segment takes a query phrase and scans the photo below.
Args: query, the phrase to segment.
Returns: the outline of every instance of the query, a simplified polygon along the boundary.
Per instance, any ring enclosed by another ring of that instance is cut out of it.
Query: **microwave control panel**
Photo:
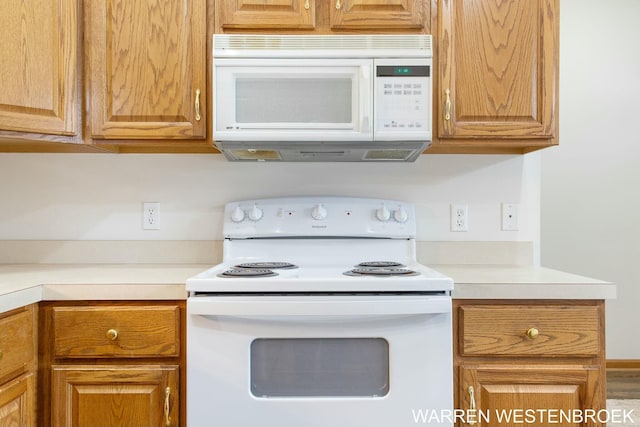
[[[431,140],[431,122],[432,118],[431,99],[431,58],[418,58],[414,59],[374,59],[375,127],[375,140],[399,140],[418,141]]]

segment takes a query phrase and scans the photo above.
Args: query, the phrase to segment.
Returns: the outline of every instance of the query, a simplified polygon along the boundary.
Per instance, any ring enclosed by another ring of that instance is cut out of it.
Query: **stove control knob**
[[[383,206],[377,209],[375,213],[376,217],[379,221],[381,221],[385,222],[389,220],[391,216],[391,212],[390,211],[387,207],[383,205]]]
[[[400,208],[394,211],[393,216],[396,221],[402,223],[406,222],[408,219],[408,214],[406,210],[402,207],[400,207]]]
[[[316,220],[321,220],[326,219],[327,215],[327,211],[325,207],[321,204],[317,204],[312,210],[311,213],[312,218]]]
[[[237,223],[242,222],[245,218],[245,213],[238,205],[233,211],[231,215],[231,219],[232,221]]]
[[[248,215],[249,219],[253,221],[257,221],[261,219],[263,217],[263,213],[262,209],[261,209],[255,205],[253,205],[253,206],[249,211]]]

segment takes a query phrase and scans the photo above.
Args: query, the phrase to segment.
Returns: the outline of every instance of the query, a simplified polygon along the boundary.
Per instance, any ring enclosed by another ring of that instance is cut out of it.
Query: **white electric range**
[[[420,411],[449,411],[453,409],[452,372],[451,279],[417,262],[415,245],[416,229],[415,209],[411,204],[389,200],[340,197],[289,197],[232,202],[225,206],[223,262],[187,281],[189,296],[187,302],[187,417],[190,426],[251,427],[389,427],[413,426]]]

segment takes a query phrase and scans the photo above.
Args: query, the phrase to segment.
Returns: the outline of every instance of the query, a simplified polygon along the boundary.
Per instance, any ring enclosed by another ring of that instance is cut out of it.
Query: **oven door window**
[[[380,338],[308,338],[300,339],[256,339],[251,343],[250,356],[251,371],[250,378],[252,395],[258,397],[373,397],[386,395],[389,391],[389,346],[387,340]]]

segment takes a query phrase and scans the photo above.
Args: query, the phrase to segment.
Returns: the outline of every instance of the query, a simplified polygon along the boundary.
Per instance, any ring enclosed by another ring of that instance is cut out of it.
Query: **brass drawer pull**
[[[537,328],[529,328],[526,332],[527,337],[528,337],[531,339],[535,339],[539,334],[539,332]]]
[[[445,92],[446,98],[445,103],[445,107],[444,120],[449,121],[451,117],[450,112],[451,114],[451,106],[450,89],[446,89]]]
[[[469,386],[467,390],[469,395],[470,403],[470,408],[469,406],[470,411],[473,411],[471,417],[468,421],[469,426],[470,425],[475,425],[476,423],[475,418],[474,420],[475,414],[476,406],[474,389],[473,386]]]
[[[109,340],[113,341],[117,339],[118,335],[118,331],[115,329],[110,329],[106,332],[106,336]]]
[[[200,96],[201,92],[199,88],[195,90],[195,118],[196,122],[201,120],[200,107]]]
[[[309,10],[310,8],[310,4],[309,0],[305,0],[304,6],[305,10]]]
[[[341,0],[336,0],[335,8],[338,10],[342,9],[341,8]]]
[[[169,415],[170,413],[170,395],[171,391],[170,387],[165,387],[165,392],[164,413],[166,427],[170,427],[171,423],[171,419]]]

